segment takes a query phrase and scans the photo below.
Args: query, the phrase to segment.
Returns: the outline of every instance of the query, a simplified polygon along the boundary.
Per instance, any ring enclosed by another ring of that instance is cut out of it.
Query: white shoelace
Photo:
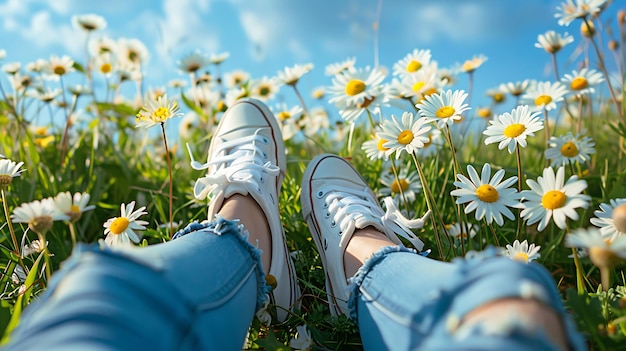
[[[191,167],[197,170],[203,170],[212,167],[215,171],[203,177],[197,179],[194,189],[194,194],[197,199],[211,198],[222,190],[225,185],[232,183],[244,184],[249,191],[261,191],[261,183],[264,183],[266,176],[277,176],[280,172],[280,168],[268,161],[263,163],[267,156],[258,144],[268,144],[270,140],[259,134],[257,129],[256,134],[223,143],[214,151],[215,155],[210,162],[202,164],[194,159],[188,143],[187,147],[191,158]]]
[[[424,244],[409,228],[419,229],[423,227],[430,213],[429,211],[422,217],[418,219],[406,219],[389,196],[384,199],[386,207],[385,213],[378,205],[377,201],[365,187],[361,190],[334,185],[319,190],[322,194],[329,193],[325,200],[328,210],[328,216],[333,218],[333,226],[339,225],[342,234],[353,233],[356,228],[363,228],[369,225],[378,224],[377,228],[389,236],[401,236],[408,240],[418,251],[423,249]],[[342,235],[340,246],[345,247],[352,235]]]

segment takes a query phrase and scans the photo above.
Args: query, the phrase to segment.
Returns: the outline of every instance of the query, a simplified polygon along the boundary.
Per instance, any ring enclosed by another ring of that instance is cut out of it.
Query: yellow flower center
[[[45,215],[46,216],[41,216],[33,218],[29,223],[30,228],[38,233],[43,234],[50,230],[53,224],[53,219],[51,216]]]
[[[509,138],[515,138],[522,134],[526,129],[525,125],[517,123],[509,125],[505,128],[503,132],[504,136],[508,137]]]
[[[366,83],[361,80],[355,79],[351,79],[347,84],[345,88],[345,92],[347,95],[352,96],[356,95],[364,91],[366,87]]]
[[[505,99],[505,95],[501,93],[497,93],[493,95],[493,99],[496,103],[500,103],[504,101]]]
[[[112,70],[112,65],[109,63],[105,63],[101,65],[100,68],[101,73],[106,74],[111,72]]]
[[[394,193],[398,193],[405,192],[407,189],[408,191],[409,183],[407,180],[403,179],[398,179],[400,180],[394,180],[392,184],[391,185],[391,191]]]
[[[492,186],[488,184],[484,184],[479,186],[476,190],[476,195],[478,199],[484,202],[492,203],[497,201],[499,198],[499,194],[497,190]]]
[[[118,235],[125,231],[128,227],[130,223],[128,219],[124,217],[118,217],[112,222],[109,228],[111,233],[117,235]]]
[[[283,111],[278,114],[278,118],[282,121],[289,119],[291,116],[291,114],[287,111]]]
[[[3,187],[9,185],[12,181],[13,177],[10,175],[4,174],[0,174],[0,187]]]
[[[563,207],[566,203],[567,197],[562,191],[556,190],[552,190],[547,192],[546,192],[542,198],[542,206],[547,209],[552,210]]]
[[[571,81],[570,86],[572,90],[580,90],[584,89],[588,87],[588,82],[586,78],[582,77],[576,77]]]
[[[479,108],[477,112],[478,116],[482,118],[490,118],[492,113],[490,108]]]
[[[67,214],[70,218],[70,222],[73,222],[77,220],[81,217],[81,212],[79,207],[75,205],[72,205],[70,208],[70,212]]]
[[[422,81],[417,81],[419,82],[414,83],[412,87],[412,89],[414,92],[418,92],[424,87],[426,83]]]
[[[384,139],[379,139],[377,146],[378,150],[381,151],[385,151],[390,150],[388,149],[390,148],[382,146],[388,141]]]
[[[436,111],[435,115],[439,118],[448,118],[454,115],[456,111],[455,110],[452,106],[443,106]]]
[[[562,146],[560,150],[562,155],[566,157],[574,157],[578,155],[579,153],[577,146],[572,142],[571,141],[566,143]]]
[[[427,148],[428,147],[432,144],[432,136],[430,133],[428,136],[428,141],[424,143],[424,144],[423,148]]]
[[[397,140],[398,142],[403,145],[406,145],[412,142],[414,138],[414,135],[412,131],[410,130],[404,130],[398,135]]]
[[[261,85],[263,86],[259,86],[258,91],[260,96],[268,96],[271,91],[270,87],[266,85]]]
[[[55,66],[53,69],[54,74],[59,75],[63,75],[67,72],[66,71],[65,67],[61,66]]]
[[[529,261],[529,257],[527,253],[523,252],[517,252],[512,258],[514,260],[527,263]]]
[[[535,102],[536,106],[540,106],[550,104],[548,103],[552,102],[552,97],[548,95],[539,95],[535,100]]]
[[[153,115],[156,120],[159,121],[167,120],[168,119],[170,114],[168,109],[164,107],[159,107],[154,111]]]
[[[406,71],[412,73],[418,71],[422,66],[421,62],[413,60],[412,60],[407,64]]]

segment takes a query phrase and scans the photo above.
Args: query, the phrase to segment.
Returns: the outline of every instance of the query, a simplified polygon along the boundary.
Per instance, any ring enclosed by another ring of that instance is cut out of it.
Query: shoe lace
[[[320,193],[324,194],[328,192],[325,201],[328,211],[327,216],[332,218],[332,226],[339,225],[341,237],[340,246],[345,248],[356,228],[361,229],[370,225],[383,232],[390,238],[400,236],[408,240],[418,251],[423,249],[424,243],[412,232],[411,228],[418,229],[423,227],[430,214],[429,210],[423,217],[416,219],[407,219],[398,209],[391,197],[384,198],[386,212],[382,209],[367,187],[360,190],[341,186],[333,185],[332,188],[320,188]]]
[[[207,197],[211,198],[222,190],[224,185],[235,183],[243,184],[250,190],[261,191],[261,186],[266,176],[274,176],[280,174],[280,168],[269,161],[263,162],[267,157],[261,146],[269,144],[269,138],[259,134],[260,128],[252,135],[225,142],[217,147],[210,162],[202,164],[194,159],[188,143],[187,147],[191,158],[191,167],[198,170],[211,168],[215,170],[203,177],[198,178],[194,187],[194,194],[196,198],[201,200]]]

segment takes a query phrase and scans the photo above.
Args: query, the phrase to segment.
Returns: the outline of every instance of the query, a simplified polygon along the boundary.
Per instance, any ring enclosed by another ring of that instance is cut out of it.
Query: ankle
[[[267,275],[269,271],[271,260],[271,256],[272,240],[268,222],[264,212],[256,201],[250,196],[246,196],[239,194],[235,194],[225,199],[221,207],[217,213],[225,219],[233,220],[237,219],[249,233],[249,242],[254,246],[262,250],[261,259],[263,270]]]
[[[344,262],[344,270],[347,278],[352,277],[364,263],[369,258],[383,247],[390,246],[394,246],[395,244],[381,232],[371,227],[367,227],[355,231],[347,246],[343,256]]]

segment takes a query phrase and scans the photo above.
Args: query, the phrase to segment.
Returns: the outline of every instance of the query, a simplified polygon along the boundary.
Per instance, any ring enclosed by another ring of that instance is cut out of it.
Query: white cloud
[[[53,24],[50,13],[46,11],[39,11],[32,16],[28,26],[18,28],[17,30],[20,36],[26,39],[31,43],[39,47],[46,47],[56,45],[63,47],[70,55],[80,55],[84,43],[77,38],[77,32],[67,24]],[[76,41],[71,39],[76,37]]]

